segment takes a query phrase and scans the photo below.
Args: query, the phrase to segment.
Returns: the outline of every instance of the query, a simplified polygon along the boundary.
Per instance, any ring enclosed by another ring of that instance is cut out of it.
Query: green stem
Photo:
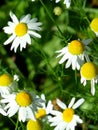
[[[46,11],[48,15],[52,21],[56,26],[61,35],[63,35],[62,31],[61,30],[51,15],[45,5],[42,1],[43,0],[40,0],[41,3]]]
[[[75,79],[77,85],[77,70],[75,68]]]
[[[15,130],[18,130],[18,126],[19,122],[17,117],[17,120]]]
[[[16,127],[16,123],[10,118],[9,119]]]

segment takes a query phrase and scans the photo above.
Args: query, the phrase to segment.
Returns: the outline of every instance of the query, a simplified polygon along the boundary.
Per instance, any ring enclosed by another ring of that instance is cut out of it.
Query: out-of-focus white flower
[[[69,8],[71,4],[71,0],[64,0],[64,4],[66,4],[66,7]],[[56,3],[60,2],[62,0],[56,0]]]
[[[36,115],[37,120],[38,119],[48,115],[49,114],[50,114],[53,109],[53,105],[51,101],[49,100],[46,106],[46,101],[44,93],[43,95],[42,93],[41,98],[44,102],[41,103],[41,106],[43,107],[38,107],[38,110],[35,115]]]

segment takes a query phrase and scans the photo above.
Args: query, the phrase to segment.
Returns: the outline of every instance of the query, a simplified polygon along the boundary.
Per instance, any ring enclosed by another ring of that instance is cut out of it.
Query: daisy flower
[[[64,4],[66,4],[66,7],[69,8],[71,3],[71,0],[64,0]],[[56,3],[60,2],[62,0],[56,0]]]
[[[14,78],[17,76],[14,75],[13,77],[10,75],[6,73],[5,73],[1,75],[0,76],[0,92],[1,96],[4,95],[9,94],[13,92],[17,86],[17,81],[16,83],[17,79],[18,78]]]
[[[50,114],[53,109],[53,105],[51,101],[49,100],[46,106],[46,102],[45,96],[46,95],[42,94],[41,97],[42,100],[45,101],[44,103],[43,101],[41,104],[42,107],[38,107],[38,111],[35,113],[37,114],[35,114],[37,119],[41,118],[49,114]]]
[[[9,25],[3,28],[5,33],[12,35],[4,42],[4,45],[6,45],[12,42],[11,51],[13,48],[15,53],[16,52],[19,45],[20,45],[20,50],[21,52],[23,48],[27,48],[26,47],[27,42],[29,44],[31,44],[31,40],[30,36],[39,38],[41,37],[36,31],[42,30],[41,29],[40,25],[42,25],[42,23],[41,22],[37,22],[37,18],[35,18],[31,19],[31,15],[29,14],[26,15],[21,17],[21,18],[19,21],[17,18],[12,12],[10,12],[10,16],[12,20],[13,21],[9,21],[8,24]]]
[[[41,107],[40,101],[41,102],[43,101],[39,98],[33,93],[29,93],[25,91],[21,91],[17,93],[13,93],[8,95],[5,95],[4,94],[3,99],[1,99],[1,103],[5,103],[7,104],[4,109],[7,110],[7,113],[9,117],[11,117],[17,113],[18,111],[18,117],[19,121],[21,121],[25,122],[25,121],[30,119],[35,120],[35,114],[34,114],[37,109],[37,107]]]
[[[61,64],[66,61],[67,61],[65,65],[65,68],[67,68],[71,66],[72,64],[72,69],[75,70],[75,69],[79,70],[81,65],[83,64],[85,60],[88,61],[90,61],[89,57],[87,53],[88,49],[89,50],[91,49],[87,46],[91,41],[91,39],[86,39],[88,40],[81,40],[83,41],[78,40],[74,40],[69,43],[68,44],[67,46],[62,49],[58,51],[55,52],[60,53],[57,57],[57,58],[61,56],[63,56],[59,62],[59,64]]]
[[[62,102],[58,99],[57,98],[57,103],[59,106],[59,107],[63,109],[63,112],[58,111],[54,110],[53,109],[52,113],[54,116],[55,117],[50,117],[49,121],[51,124],[49,125],[54,126],[55,126],[54,130],[66,130],[64,129],[69,130],[75,130],[75,125],[76,127],[77,123],[83,123],[82,118],[81,120],[79,116],[75,114],[75,109],[79,107],[84,101],[84,100],[83,98],[79,99],[74,105],[75,99],[76,98],[72,98],[70,103],[69,103],[68,107]]]
[[[94,63],[90,62],[85,62],[87,63],[83,64],[80,70],[81,78],[81,83],[85,86],[88,80],[89,81],[91,82],[91,94],[94,95],[95,93],[95,83],[97,83],[98,81],[98,68]]]
[[[27,123],[27,130],[42,130],[42,128],[40,122],[37,120],[29,120]]]
[[[91,21],[90,26],[91,30],[95,33],[98,38],[98,18],[95,18]]]

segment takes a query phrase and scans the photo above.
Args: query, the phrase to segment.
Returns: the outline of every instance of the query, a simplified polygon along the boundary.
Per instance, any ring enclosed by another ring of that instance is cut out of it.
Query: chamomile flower
[[[4,95],[9,94],[13,92],[17,86],[17,84],[16,80],[15,75],[13,77],[10,75],[6,73],[5,73],[1,75],[0,76],[0,92],[1,96]]]
[[[60,53],[57,57],[57,58],[61,56],[63,56],[59,62],[59,64],[61,64],[66,61],[67,61],[65,65],[65,68],[67,68],[71,66],[72,64],[72,69],[75,70],[75,69],[79,70],[81,65],[83,64],[85,60],[88,61],[90,61],[87,51],[91,49],[87,46],[91,41],[91,39],[86,39],[88,40],[81,40],[83,41],[78,40],[74,40],[69,43],[68,44],[67,46],[62,49],[58,51],[55,52]]]
[[[95,33],[98,38],[98,18],[95,18],[91,21],[90,26],[91,30]]]
[[[40,122],[37,120],[29,120],[27,123],[27,130],[42,130],[42,128]]]
[[[37,119],[41,118],[49,114],[50,114],[53,109],[53,105],[51,101],[49,100],[46,106],[46,102],[45,96],[46,95],[42,94],[41,97],[42,100],[45,101],[44,103],[43,101],[41,104],[42,107],[38,107],[38,111],[35,113],[37,114],[35,114]]]
[[[95,93],[95,85],[98,81],[98,67],[92,62],[85,62],[87,63],[83,64],[80,70],[81,78],[81,83],[85,86],[88,80],[89,81],[91,82],[91,94],[94,95]]]
[[[51,124],[49,125],[54,126],[55,126],[54,130],[66,130],[64,129],[69,130],[75,130],[75,125],[76,127],[77,123],[83,123],[82,119],[80,119],[80,117],[76,114],[75,113],[75,109],[79,107],[84,101],[84,100],[83,98],[79,99],[74,105],[75,99],[76,98],[72,98],[70,103],[69,103],[68,107],[61,101],[58,99],[57,98],[57,103],[59,106],[59,107],[63,109],[63,112],[58,111],[54,110],[53,109],[52,113],[54,116],[55,117],[50,117],[49,121]]]
[[[40,102],[43,101],[39,98],[33,93],[29,93],[25,91],[21,91],[17,93],[13,93],[8,95],[4,95],[3,97],[4,98],[0,100],[2,101],[0,102],[5,103],[7,104],[4,109],[7,110],[7,113],[9,117],[11,117],[17,113],[18,111],[18,117],[19,121],[21,121],[25,122],[25,121],[30,119],[35,120],[35,114],[34,114],[37,109],[37,107],[41,107]]]
[[[71,3],[71,0],[64,0],[64,4],[66,4],[66,7],[69,8]],[[60,2],[62,0],[56,0],[56,3]]]
[[[37,18],[35,18],[31,19],[31,15],[29,14],[26,15],[21,17],[21,18],[19,21],[17,18],[12,12],[10,12],[10,16],[12,20],[13,21],[9,21],[8,24],[9,25],[3,28],[5,33],[12,35],[4,42],[4,45],[6,45],[12,42],[11,50],[15,49],[14,50],[14,52],[16,52],[19,45],[20,45],[20,50],[21,52],[23,48],[27,48],[26,47],[27,42],[29,44],[31,44],[31,37],[29,36],[40,38],[41,36],[35,31],[40,31],[41,29],[40,25],[42,24],[41,22],[37,22]]]

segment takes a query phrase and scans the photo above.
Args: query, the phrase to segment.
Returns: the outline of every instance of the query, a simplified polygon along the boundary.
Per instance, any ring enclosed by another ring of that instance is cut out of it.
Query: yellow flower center
[[[98,70],[95,64],[91,62],[86,62],[88,63],[83,64],[83,66],[82,66],[80,71],[81,75],[82,76],[88,80],[90,80],[94,78],[95,78],[98,73],[98,71],[96,70]]]
[[[31,95],[26,92],[19,92],[16,96],[16,101],[19,106],[25,107],[30,105],[32,101]]]
[[[6,87],[10,85],[12,83],[13,79],[9,74],[4,74],[0,76],[0,86]]]
[[[42,130],[40,122],[38,120],[34,121],[35,120],[29,120],[27,124],[27,130]]]
[[[90,26],[93,31],[98,32],[98,18],[94,18],[91,22]]]
[[[27,33],[28,29],[27,24],[23,23],[20,23],[16,25],[15,30],[16,35],[20,37],[25,35]]]
[[[36,114],[36,118],[38,119],[46,115],[46,110],[44,109],[39,109]]]
[[[63,115],[61,116],[63,116],[63,120],[66,122],[71,122],[72,119],[74,114],[74,110],[70,108],[68,108],[63,111]]]
[[[83,43],[77,40],[73,40],[68,46],[68,49],[71,54],[76,55],[82,54],[84,50],[84,47]]]

